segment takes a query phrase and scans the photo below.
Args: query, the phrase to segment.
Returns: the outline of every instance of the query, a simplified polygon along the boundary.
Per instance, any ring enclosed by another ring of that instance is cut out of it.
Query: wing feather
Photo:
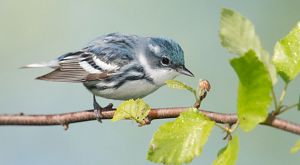
[[[102,70],[99,66],[95,66],[93,60],[94,54],[80,51],[80,52],[71,53],[64,55],[58,59],[59,61],[59,67],[53,71],[49,73],[42,76],[36,78],[36,79],[43,80],[51,81],[64,82],[82,82],[100,80],[109,77],[109,74],[113,72],[112,70],[106,71],[108,70]]]
[[[122,35],[117,33],[113,33],[105,36],[100,37],[93,41],[85,48],[80,51],[66,54],[61,56],[57,59],[58,67],[55,68],[55,70],[45,75],[38,77],[37,79],[52,81],[71,82],[82,82],[100,80],[108,78],[112,74],[117,73],[124,66],[128,66],[129,63],[136,60],[135,53],[136,53],[134,45],[138,44],[138,36],[132,36]]]

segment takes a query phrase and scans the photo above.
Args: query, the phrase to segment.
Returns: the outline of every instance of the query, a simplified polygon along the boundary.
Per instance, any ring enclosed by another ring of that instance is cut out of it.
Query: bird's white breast
[[[110,89],[100,90],[98,90],[96,89],[91,92],[99,96],[111,99],[124,100],[132,99],[132,98],[136,99],[137,98],[141,98],[153,92],[160,87],[151,83],[146,80],[142,79],[143,80],[139,80],[129,81],[123,84],[123,85],[116,89],[108,88]]]

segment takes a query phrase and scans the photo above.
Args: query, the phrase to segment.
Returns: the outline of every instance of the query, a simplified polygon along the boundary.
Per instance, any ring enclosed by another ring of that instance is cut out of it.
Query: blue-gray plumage
[[[184,66],[184,54],[182,49],[179,44],[172,40],[164,38],[144,37],[133,35],[125,35],[117,33],[112,33],[97,38],[89,43],[86,47],[78,51],[65,54],[50,62],[39,64],[31,64],[24,67],[50,67],[55,70],[36,79],[52,81],[71,82],[82,82],[86,88],[96,95],[107,98],[113,99],[124,100],[134,98],[140,98],[149,94],[165,84],[166,80],[175,78],[178,74],[184,74],[190,76],[194,75]]]

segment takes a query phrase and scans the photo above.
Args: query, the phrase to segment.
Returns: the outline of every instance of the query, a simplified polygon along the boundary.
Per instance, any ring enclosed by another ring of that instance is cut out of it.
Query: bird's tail
[[[55,69],[59,67],[58,61],[57,60],[53,60],[53,61],[46,62],[36,63],[26,65],[21,67],[22,68],[39,68],[48,67],[53,68]]]

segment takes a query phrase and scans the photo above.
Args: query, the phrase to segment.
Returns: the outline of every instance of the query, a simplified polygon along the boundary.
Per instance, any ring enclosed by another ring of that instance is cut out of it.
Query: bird
[[[112,108],[112,103],[105,107],[101,107],[96,100],[96,95],[107,99],[124,100],[142,98],[155,91],[159,88],[164,85],[166,80],[173,79],[181,74],[194,77],[193,73],[185,67],[184,52],[180,45],[175,41],[171,39],[163,37],[147,37],[135,35],[129,35],[118,33],[110,33],[96,38],[88,43],[85,47],[79,50],[62,55],[55,59],[47,62],[28,64],[22,68],[37,68],[48,67],[54,70],[44,75],[38,77],[35,79],[58,82],[65,82],[82,83],[93,95],[93,105],[95,110],[97,110],[97,118],[101,120],[101,112],[106,108]]]

